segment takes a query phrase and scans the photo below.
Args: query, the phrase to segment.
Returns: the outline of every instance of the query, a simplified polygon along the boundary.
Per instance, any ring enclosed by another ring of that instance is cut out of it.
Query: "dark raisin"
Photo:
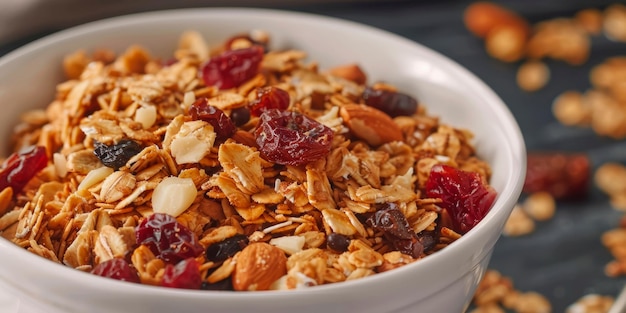
[[[192,119],[205,121],[212,125],[217,136],[217,141],[224,141],[232,136],[235,132],[236,128],[231,118],[218,108],[209,104],[207,98],[198,98],[191,106],[189,110]]]
[[[417,100],[410,96],[403,93],[380,89],[374,89],[370,87],[366,87],[363,92],[362,96],[366,105],[371,106],[386,113],[388,115],[392,117],[403,116],[410,116],[416,113],[418,106]]]
[[[573,200],[584,199],[588,194],[591,173],[589,160],[586,154],[582,153],[533,152],[527,154],[527,169],[525,181],[523,189],[524,193],[532,193],[542,191],[550,193],[555,199],[562,200]]]
[[[129,139],[124,139],[117,143],[118,144],[108,145],[95,141],[94,144],[94,153],[101,161],[105,166],[110,167],[116,170],[123,166],[134,156],[143,150],[143,147],[138,143]]]
[[[102,262],[97,265],[92,269],[91,273],[100,276],[114,279],[118,280],[131,282],[138,283],[140,282],[137,272],[126,260],[119,258],[115,258]]]
[[[420,242],[423,246],[424,253],[425,252],[427,252],[433,249],[437,243],[439,238],[439,231],[423,231],[418,234],[417,235]]]
[[[412,239],[415,234],[404,215],[395,203],[386,203],[384,204],[377,205],[377,210],[366,222],[374,228],[374,229],[382,231],[388,234],[401,239]]]
[[[426,196],[430,198],[438,198],[443,201],[438,205],[447,210],[451,218],[453,226],[453,230],[461,234],[464,234],[480,222],[489,211],[497,195],[496,191],[490,186],[485,184],[478,173],[465,171],[446,165],[436,165],[432,167],[428,180],[426,183]]]
[[[290,99],[289,93],[279,88],[271,86],[260,88],[257,89],[257,98],[251,102],[250,107],[251,114],[255,116],[260,116],[265,110],[272,109],[277,109],[283,111],[289,107]]]
[[[239,251],[240,251],[248,245],[249,241],[247,236],[241,234],[237,234],[220,242],[213,244],[207,247],[205,255],[208,260],[215,262],[221,262],[235,255]]]
[[[256,75],[259,71],[260,65],[263,58],[264,50],[262,47],[256,45],[249,48],[233,50],[228,50],[217,56],[212,58],[201,67],[201,76],[204,82],[208,86],[215,86],[220,89],[228,89],[236,87],[247,81]]]
[[[174,217],[167,214],[159,213],[155,213],[143,219],[137,227],[135,231],[138,244],[146,245],[157,257],[170,264],[175,264],[185,259],[196,257],[202,253],[204,249],[199,243],[195,234],[177,221]]]
[[[246,107],[242,107],[231,110],[231,112],[230,117],[234,124],[239,127],[245,125],[249,121],[251,116],[250,109]]]
[[[265,159],[278,164],[301,165],[318,160],[327,156],[330,150],[334,133],[331,129],[320,123],[302,114],[295,112],[283,111],[276,109],[268,109],[261,115],[258,127],[255,132],[256,138],[261,154]]]
[[[414,234],[412,238],[408,239],[394,238],[395,237],[387,238],[393,243],[394,249],[404,254],[410,255],[415,258],[420,258],[424,251],[424,246]]]
[[[350,244],[350,238],[344,235],[337,233],[333,232],[327,236],[327,247],[337,252],[343,252],[347,251]]]
[[[11,187],[13,189],[13,193],[19,193],[30,180],[40,171],[48,165],[48,159],[45,148],[41,146],[31,146],[19,152],[14,153],[8,157],[4,163],[3,169],[0,173],[0,191],[7,187]]]
[[[199,269],[200,264],[193,258],[180,261],[177,265],[167,264],[164,271],[161,285],[165,287],[185,289],[200,289],[202,282]]]

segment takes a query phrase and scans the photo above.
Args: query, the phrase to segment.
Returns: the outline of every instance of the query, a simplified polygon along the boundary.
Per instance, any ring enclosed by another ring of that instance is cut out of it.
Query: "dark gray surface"
[[[481,41],[468,34],[462,23],[462,12],[471,1],[440,0],[436,1],[343,1],[337,4],[315,4],[311,1],[298,5],[295,1],[282,4],[278,0],[268,3],[254,2],[255,6],[294,10],[333,16],[367,24],[384,29],[416,41],[444,54],[468,68],[493,88],[507,104],[520,124],[529,151],[548,150],[563,150],[589,153],[593,169],[607,161],[626,162],[626,142],[598,137],[590,130],[562,126],[552,117],[551,104],[556,95],[568,89],[584,90],[589,87],[588,71],[609,56],[626,54],[626,44],[612,42],[601,36],[593,38],[591,60],[582,66],[572,67],[559,62],[548,62],[553,75],[546,89],[531,94],[520,91],[515,82],[516,64],[505,64],[487,57]],[[564,312],[567,306],[586,294],[593,293],[616,295],[626,281],[624,278],[607,278],[603,272],[604,265],[612,259],[599,240],[603,232],[616,226],[622,214],[609,207],[607,198],[592,185],[589,198],[585,201],[573,203],[559,203],[555,219],[538,223],[536,231],[529,236],[513,238],[503,237],[497,244],[490,267],[500,271],[513,279],[515,287],[523,291],[534,290],[546,295],[553,304],[553,312]],[[156,0],[128,6],[122,1],[108,1],[104,11],[93,10],[90,14],[56,21],[55,26],[34,30],[29,34],[9,43],[0,44],[0,55],[47,33],[93,19],[134,12],[181,7],[215,6],[215,2],[187,0],[180,2]],[[579,9],[590,7],[602,8],[616,1],[596,0],[509,0],[500,2],[521,13],[532,21],[561,16],[570,16]],[[83,6],[87,3],[105,5],[102,1],[83,1]]]

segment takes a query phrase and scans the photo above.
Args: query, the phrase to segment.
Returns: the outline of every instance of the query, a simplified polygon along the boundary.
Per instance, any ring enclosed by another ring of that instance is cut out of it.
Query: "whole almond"
[[[529,23],[522,17],[516,13],[504,7],[494,3],[485,1],[477,1],[468,6],[464,12],[464,22],[468,30],[478,37],[485,38],[489,32],[498,27],[505,25],[513,25],[517,28],[529,33],[530,29]]]
[[[372,146],[377,146],[394,141],[400,141],[404,138],[402,132],[393,119],[383,112],[374,108],[365,105],[355,104],[348,104],[340,107],[340,114],[347,126],[355,136],[365,141]]]
[[[241,291],[268,290],[272,283],[287,273],[286,263],[287,259],[284,252],[280,249],[267,243],[260,242],[254,243],[247,246],[237,255],[235,268],[232,277],[233,286],[235,290]]]
[[[329,71],[330,74],[336,76],[352,81],[358,84],[365,84],[367,80],[366,75],[357,64],[346,64],[348,65],[343,65],[332,68]]]

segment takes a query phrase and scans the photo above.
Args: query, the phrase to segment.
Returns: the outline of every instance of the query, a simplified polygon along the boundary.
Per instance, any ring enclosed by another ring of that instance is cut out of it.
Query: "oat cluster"
[[[32,252],[50,260],[86,272],[103,262],[116,258],[127,258],[138,272],[141,283],[161,286],[165,265],[147,246],[138,244],[134,230],[147,217],[156,212],[174,216],[179,223],[194,233],[203,249],[237,236],[246,236],[250,243],[246,248],[223,261],[209,261],[203,253],[196,257],[203,282],[211,284],[231,279],[235,290],[286,289],[352,280],[403,266],[444,248],[461,236],[447,226],[437,199],[424,198],[421,192],[433,164],[443,164],[478,173],[487,182],[491,173],[490,166],[475,156],[471,132],[440,123],[439,118],[428,115],[422,103],[414,115],[391,118],[383,113],[361,108],[365,76],[358,66],[349,65],[323,71],[313,62],[308,62],[305,50],[268,51],[263,57],[260,72],[237,87],[223,90],[204,84],[198,69],[212,56],[224,51],[224,44],[209,46],[198,32],[184,32],[172,60],[161,60],[140,46],[132,46],[119,55],[107,50],[93,52],[79,51],[65,57],[64,67],[68,80],[57,85],[55,97],[46,108],[25,113],[14,132],[15,151],[33,145],[45,146],[50,162],[19,194],[9,188],[0,192],[0,230],[3,237]],[[256,99],[258,87],[275,86],[290,93],[289,110],[302,113],[333,130],[334,135],[328,156],[301,166],[275,164],[261,157],[254,132],[260,118],[254,116],[221,142],[212,124],[190,118],[189,109],[200,98],[229,115]],[[399,252],[385,234],[364,222],[381,204],[395,203],[413,232],[430,234],[428,247],[417,256]],[[141,149],[118,168],[107,166],[93,152],[101,145],[113,146],[131,140]],[[344,250],[330,249],[328,240],[331,233],[349,239]],[[229,44],[247,47],[253,43],[243,37]],[[393,86],[378,83],[376,88],[395,90]],[[267,44],[269,36],[261,36]]]

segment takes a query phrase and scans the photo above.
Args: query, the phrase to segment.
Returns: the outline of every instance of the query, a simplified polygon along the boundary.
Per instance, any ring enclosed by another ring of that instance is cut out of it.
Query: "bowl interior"
[[[0,117],[0,136],[8,139],[19,114],[29,108],[44,108],[53,98],[55,85],[63,80],[61,64],[64,56],[79,49],[109,48],[120,52],[132,44],[139,44],[147,48],[154,55],[167,58],[172,54],[182,31],[193,29],[200,31],[209,42],[219,42],[234,34],[261,28],[271,33],[273,49],[296,48],[306,51],[310,59],[318,62],[321,68],[357,62],[368,75],[368,82],[384,81],[396,85],[401,90],[418,98],[431,114],[441,116],[442,122],[472,130],[479,156],[487,161],[493,168],[492,184],[499,194],[493,209],[481,224],[455,244],[404,269],[408,271],[431,267],[444,260],[466,253],[463,258],[469,261],[466,268],[458,271],[467,271],[488,253],[499,235],[503,224],[520,192],[525,170],[525,153],[522,136],[514,119],[499,98],[476,77],[446,58],[418,44],[386,32],[350,22],[302,14],[251,9],[197,9],[141,14],[131,17],[121,17],[93,23],[58,33],[23,47],[0,59],[0,101],[5,112]],[[23,250],[19,257],[28,258],[40,266],[46,261]],[[0,141],[0,155],[7,155],[8,141]],[[376,278],[380,284],[386,278]],[[4,239],[0,244],[9,247]]]

